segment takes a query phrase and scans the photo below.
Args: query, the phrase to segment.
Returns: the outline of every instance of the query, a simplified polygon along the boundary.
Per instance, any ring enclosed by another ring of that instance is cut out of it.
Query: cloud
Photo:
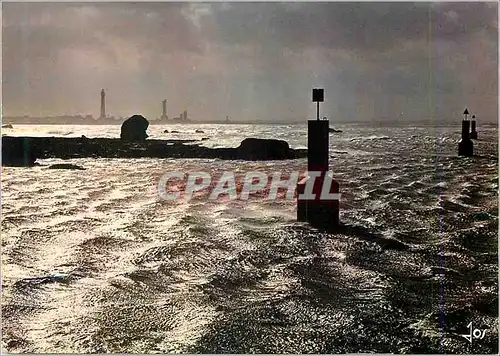
[[[77,112],[98,114],[98,94],[101,87],[108,90],[108,106],[113,114],[125,116],[138,111],[148,116],[158,116],[161,99],[169,98],[169,110],[175,114],[188,106],[191,117],[210,118],[232,117],[269,119],[288,117],[298,119],[315,113],[309,95],[310,87],[318,85],[325,86],[327,98],[323,110],[348,118],[359,119],[391,118],[397,112],[413,113],[415,118],[437,115],[451,118],[458,102],[472,103],[487,116],[497,116],[498,23],[496,3],[165,3],[7,3],[3,5],[3,95],[4,113],[42,115]]]
[[[392,48],[410,40],[425,39],[432,35],[433,40],[443,39],[456,40],[479,29],[486,28],[492,34],[496,34],[496,13],[485,3],[399,3],[395,2],[385,3],[352,3],[303,3],[293,6],[287,3],[248,3],[242,4],[236,3],[214,12],[216,20],[219,38],[233,44],[249,43],[278,44],[282,47],[300,50],[306,47],[346,48],[354,50],[359,49],[365,52],[373,51],[378,52]],[[449,13],[454,13],[455,20],[449,20]]]

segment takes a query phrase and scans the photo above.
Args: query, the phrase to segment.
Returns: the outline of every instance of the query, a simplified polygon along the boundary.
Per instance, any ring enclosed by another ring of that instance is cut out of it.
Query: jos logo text
[[[462,334],[461,336],[468,340],[470,343],[471,345],[473,341],[473,339],[477,339],[482,340],[485,336],[487,330],[485,329],[474,329],[471,321],[467,326],[469,329],[469,334]]]

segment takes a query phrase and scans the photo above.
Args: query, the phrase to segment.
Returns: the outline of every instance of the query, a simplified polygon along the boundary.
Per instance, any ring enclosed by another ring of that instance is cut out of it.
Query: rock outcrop
[[[17,166],[21,167],[26,166],[35,166],[36,155],[33,149],[30,138],[26,137],[15,137],[4,136],[2,139],[2,166]]]
[[[148,136],[146,132],[149,125],[149,123],[147,119],[140,115],[133,115],[128,119],[124,121],[121,127],[121,132],[120,139],[128,141],[145,141]]]
[[[62,169],[79,170],[84,170],[86,169],[82,167],[77,165],[71,164],[66,164],[62,163],[64,164],[55,164],[48,167],[50,169]]]
[[[63,159],[86,158],[191,158],[241,160],[277,160],[301,158],[307,158],[307,149],[290,149],[287,142],[278,140],[245,139],[238,148],[211,148],[195,145],[191,143],[201,140],[147,140],[140,142],[136,142],[119,139],[105,138],[93,138],[41,137],[19,137],[3,136],[2,141],[2,166],[33,166],[36,159],[57,158]]]
[[[238,148],[238,155],[247,159],[254,160],[276,160],[291,158],[291,151],[289,145],[286,141],[273,139],[268,139],[248,138],[243,140]]]

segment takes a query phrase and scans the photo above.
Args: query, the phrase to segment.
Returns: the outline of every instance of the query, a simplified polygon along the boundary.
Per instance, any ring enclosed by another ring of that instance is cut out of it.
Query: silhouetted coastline
[[[54,158],[70,159],[76,158],[195,158],[237,160],[278,160],[304,158],[308,155],[306,149],[291,149],[286,141],[258,139],[245,139],[240,146],[235,148],[209,148],[192,144],[186,145],[197,140],[148,140],[141,142],[132,142],[119,139],[103,138],[93,138],[31,137],[21,137],[3,136],[2,141],[2,166],[33,166],[37,159]]]
[[[126,118],[106,119],[79,119],[78,116],[71,116],[58,118],[50,117],[46,118],[42,117],[2,116],[2,124],[21,125],[121,125]],[[261,120],[233,120],[229,121],[221,120],[191,120],[181,121],[170,119],[165,120],[155,119],[148,119],[150,125],[181,125],[192,126],[208,124],[241,125],[306,125],[307,119],[280,119],[271,121]],[[456,121],[452,120],[447,121],[443,120],[404,120],[390,119],[370,119],[371,123],[375,123],[380,127],[410,127],[414,126],[429,127],[445,127],[456,126]],[[366,126],[366,119],[357,119],[349,120],[338,118],[331,119],[337,124],[344,124]],[[498,122],[494,121],[488,121],[486,120],[481,122],[481,126],[498,127]]]

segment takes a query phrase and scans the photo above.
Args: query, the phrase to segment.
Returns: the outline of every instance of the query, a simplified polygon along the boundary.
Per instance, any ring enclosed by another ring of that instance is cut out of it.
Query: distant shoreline
[[[307,124],[307,121],[301,122],[235,122],[228,122],[205,121],[177,122],[161,122],[149,121],[149,125],[153,125],[157,126],[162,125],[180,125],[184,126],[203,125],[303,125]],[[23,125],[60,125],[83,126],[121,126],[122,122],[114,123],[105,122],[93,123],[71,123],[45,122],[41,123],[27,122],[20,122],[4,120],[3,119],[2,124]]]
[[[413,127],[417,126],[422,127],[447,127],[460,126],[460,120],[447,122],[430,122],[428,121],[414,122],[361,121],[341,122],[330,120],[330,126],[333,127],[345,125],[362,126],[376,125],[380,127]],[[203,125],[307,125],[307,120],[296,122],[278,122],[248,121],[235,121],[231,122],[221,121],[201,121],[179,122],[164,122],[149,121],[150,125],[158,126],[162,125],[166,126],[171,125],[192,126]],[[122,122],[93,122],[89,123],[85,122],[72,123],[64,122],[25,122],[14,120],[2,119],[2,125],[8,124],[15,125],[32,125],[41,126],[45,125],[76,126],[121,126]],[[483,126],[489,126],[498,127],[498,122],[484,122],[478,121],[478,127]]]

